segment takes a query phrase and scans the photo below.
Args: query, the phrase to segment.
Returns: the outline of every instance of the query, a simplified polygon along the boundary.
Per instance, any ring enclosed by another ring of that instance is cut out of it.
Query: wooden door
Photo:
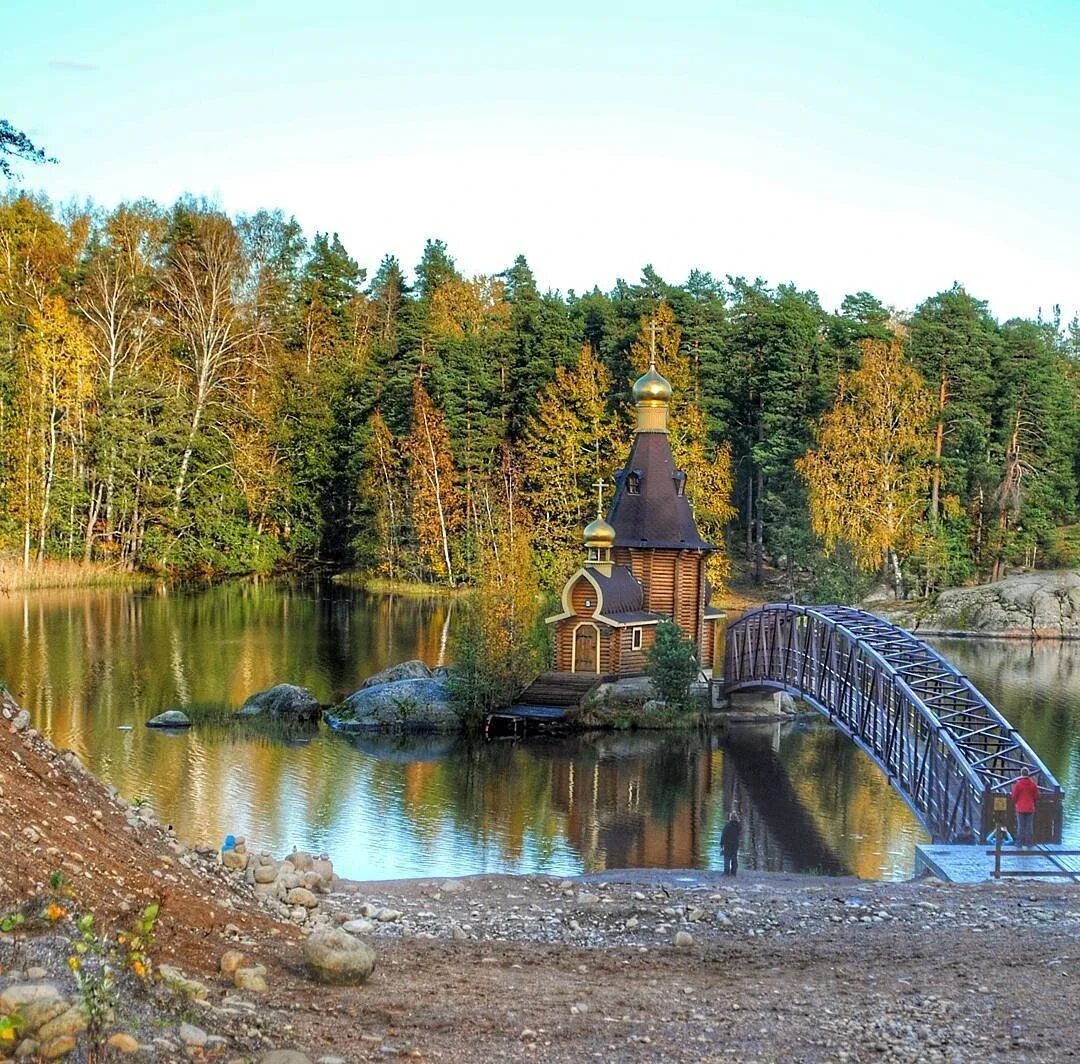
[[[597,647],[598,631],[591,625],[583,625],[577,629],[575,636],[575,652],[574,671],[584,673],[597,673]]]

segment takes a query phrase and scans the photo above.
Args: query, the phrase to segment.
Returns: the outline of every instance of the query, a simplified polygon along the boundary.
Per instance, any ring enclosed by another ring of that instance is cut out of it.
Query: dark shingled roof
[[[609,620],[625,625],[657,621],[661,619],[663,615],[653,612],[639,610],[617,613],[605,613],[604,616]]]
[[[668,436],[657,432],[638,432],[625,468],[616,477],[616,493],[607,520],[616,530],[615,546],[712,550],[716,548],[700,538],[687,498],[677,493],[676,480],[681,474],[676,470]],[[639,495],[627,492],[627,479],[632,472],[640,477]]]
[[[601,589],[604,616],[614,613],[639,611],[643,604],[643,585],[634,577],[628,566],[614,566],[610,577],[605,576],[602,572],[594,568],[590,568],[590,575]]]

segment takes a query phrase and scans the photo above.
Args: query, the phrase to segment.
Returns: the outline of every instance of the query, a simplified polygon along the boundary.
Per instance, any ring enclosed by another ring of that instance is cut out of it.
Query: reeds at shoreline
[[[98,562],[48,559],[32,563],[29,568],[24,568],[20,557],[0,554],[0,595],[18,591],[50,589],[133,588],[146,586],[153,579],[147,574]]]

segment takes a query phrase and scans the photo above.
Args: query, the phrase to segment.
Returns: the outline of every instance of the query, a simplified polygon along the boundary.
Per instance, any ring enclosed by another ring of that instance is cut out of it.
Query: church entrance
[[[599,673],[598,655],[599,645],[599,634],[597,628],[590,624],[584,624],[577,629],[575,634],[573,671],[580,673]]]

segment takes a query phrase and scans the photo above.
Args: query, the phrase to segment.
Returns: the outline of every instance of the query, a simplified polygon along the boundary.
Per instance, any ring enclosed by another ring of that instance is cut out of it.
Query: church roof
[[[681,492],[685,482],[685,475],[676,470],[668,436],[661,432],[638,432],[627,465],[616,476],[616,492],[607,520],[616,530],[615,546],[711,550],[715,547],[701,539],[687,498]]]
[[[613,566],[610,578],[597,569],[590,569],[589,574],[599,587],[602,597],[604,615],[637,611],[643,608],[643,585],[634,577],[628,566]]]

